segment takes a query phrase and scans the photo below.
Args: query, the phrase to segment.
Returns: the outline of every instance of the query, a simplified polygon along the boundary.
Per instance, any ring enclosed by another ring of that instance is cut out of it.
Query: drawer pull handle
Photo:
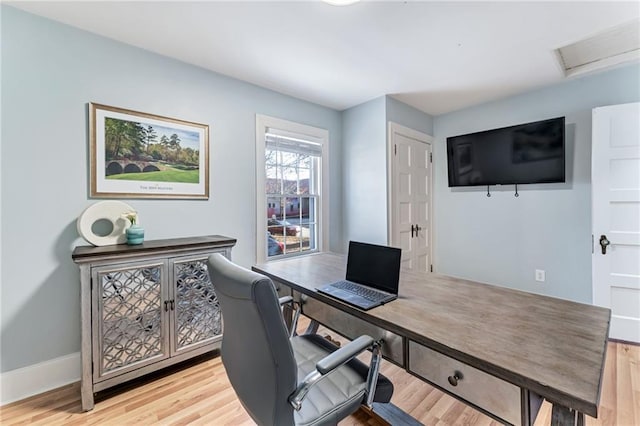
[[[453,386],[457,386],[458,385],[458,381],[461,381],[463,378],[463,376],[461,372],[457,371],[455,371],[453,376],[449,376],[448,378],[448,382]]]

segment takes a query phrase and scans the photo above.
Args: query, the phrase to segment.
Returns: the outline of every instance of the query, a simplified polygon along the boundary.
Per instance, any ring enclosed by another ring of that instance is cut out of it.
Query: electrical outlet
[[[545,271],[543,270],[536,269],[535,272],[535,280],[539,282],[545,282]]]

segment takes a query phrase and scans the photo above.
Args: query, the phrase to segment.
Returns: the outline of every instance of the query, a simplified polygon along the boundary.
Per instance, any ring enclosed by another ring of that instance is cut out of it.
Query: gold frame
[[[90,197],[94,198],[189,199],[209,199],[209,125],[198,123],[131,110],[94,103],[89,103],[89,127],[90,145],[89,150],[90,172]],[[199,153],[198,162],[199,178],[197,187],[190,187],[191,183],[126,180],[121,183],[113,183],[111,179],[106,179],[104,123],[105,117],[114,114],[120,115],[117,119],[131,121],[138,119],[146,119],[146,125],[153,121],[158,126],[176,129],[180,128],[187,131],[198,133]],[[102,168],[100,167],[99,158],[104,159]],[[103,134],[100,138],[97,130],[102,130]],[[119,185],[123,188],[113,188]],[[98,179],[101,171],[102,178]],[[131,119],[119,118],[123,116]],[[132,188],[137,185],[137,189]]]

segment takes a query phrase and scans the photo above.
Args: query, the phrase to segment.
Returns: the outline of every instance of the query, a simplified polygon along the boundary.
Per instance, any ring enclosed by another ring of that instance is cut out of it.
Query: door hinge
[[[430,151],[429,158],[430,163],[432,163],[432,154]]]
[[[394,144],[394,155],[397,155],[397,144]]]
[[[433,265],[430,265],[430,272],[433,272]]]

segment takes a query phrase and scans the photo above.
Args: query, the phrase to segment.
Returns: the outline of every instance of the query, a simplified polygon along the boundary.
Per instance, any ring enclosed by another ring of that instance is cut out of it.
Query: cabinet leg
[[[82,411],[91,411],[94,407],[94,396],[91,382],[86,384],[84,380],[81,384],[81,395]]]

